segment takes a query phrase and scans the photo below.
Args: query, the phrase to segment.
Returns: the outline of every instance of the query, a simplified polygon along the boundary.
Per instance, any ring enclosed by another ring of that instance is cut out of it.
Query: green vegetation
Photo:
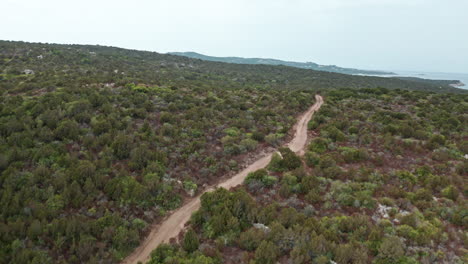
[[[402,91],[397,92],[383,89],[365,89],[357,91],[348,90],[330,91],[326,96],[325,104],[310,123],[320,124],[313,129],[319,136],[312,140],[304,157],[300,158],[290,151],[283,149],[273,157],[269,167],[249,174],[243,186],[233,191],[221,189],[203,195],[201,209],[192,215],[189,227],[198,234],[199,250],[187,251],[177,243],[160,246],[174,252],[156,260],[154,255],[151,263],[184,263],[196,257],[205,256],[207,263],[329,263],[333,260],[337,263],[466,263],[468,257],[466,229],[468,225],[466,191],[467,164],[465,144],[467,129],[468,96]],[[305,162],[287,162],[296,158]]]
[[[460,244],[459,233],[443,229],[447,221],[458,228],[466,224],[461,174],[466,174],[466,165],[460,158],[467,148],[465,143],[466,101],[463,90],[427,83],[345,75],[278,66],[228,64],[202,61],[177,56],[97,46],[41,44],[0,41],[0,263],[117,263],[137,246],[153,222],[159,221],[171,210],[180,206],[183,199],[190,197],[225,175],[239,170],[249,154],[282,145],[297,115],[312,105],[318,89],[327,90],[330,102],[308,126],[320,132],[320,138],[311,145],[304,162],[288,149],[282,149],[268,169],[249,175],[245,191],[205,195],[203,205],[214,210],[199,212],[180,246],[164,245],[153,253],[152,263],[217,263],[224,257],[218,246],[230,245],[249,261],[255,256],[265,264],[290,254],[298,261],[308,261],[303,248],[291,248],[291,240],[263,235],[252,224],[262,223],[281,235],[308,218],[321,210],[318,203],[329,211],[344,207],[365,214],[383,202],[376,195],[385,193],[381,186],[392,185],[391,179],[408,189],[389,188],[386,204],[421,206],[420,212],[408,217],[395,214],[403,226],[392,228],[392,235],[426,243],[443,232]],[[347,242],[340,250],[343,254],[351,250],[377,257],[379,244],[357,246]],[[354,88],[379,87],[462,93],[455,95],[367,89],[357,93]],[[303,214],[282,204],[292,198],[311,204]],[[333,256],[334,248],[319,246],[321,256],[308,256],[318,262],[325,262]],[[330,241],[330,235],[316,231],[317,241]],[[254,195],[265,195],[263,210]],[[351,176],[360,179],[354,184],[344,184]],[[409,151],[415,154],[407,161],[401,158]],[[428,198],[433,192],[443,206]],[[375,166],[365,170],[355,169],[362,164]],[[353,88],[335,92],[330,88]],[[271,243],[279,254],[271,254]],[[332,241],[337,245],[343,240],[339,237]],[[422,182],[427,191],[419,190]],[[408,164],[419,164],[416,170]],[[277,198],[278,204],[268,203]]]
[[[18,42],[0,41],[0,93],[37,95],[49,91],[72,86],[92,88],[93,85],[115,87],[125,87],[132,84],[144,93],[148,90],[159,90],[154,87],[176,88],[176,92],[186,89],[213,87],[221,89],[260,89],[266,101],[270,98],[269,92],[272,88],[287,91],[294,89],[311,90],[338,88],[369,88],[382,87],[390,89],[400,89],[421,90],[439,92],[447,92],[466,93],[466,90],[454,88],[446,83],[428,81],[404,80],[393,78],[370,77],[335,73],[283,66],[239,64],[205,61],[179,56],[99,46],[80,45],[37,44]],[[245,111],[250,105],[244,104],[244,98],[240,97],[235,99]],[[206,101],[216,101],[217,97],[206,97]],[[309,105],[308,101],[301,100],[301,105]],[[25,74],[25,70],[32,70],[34,74]]]
[[[295,117],[314,103],[314,91],[302,89],[283,90],[253,81],[234,81],[222,72],[209,74],[198,69],[184,71],[174,66],[162,66],[170,56],[98,47],[68,46],[0,42],[0,57],[13,59],[0,65],[0,71],[8,74],[9,78],[0,82],[1,101],[0,110],[0,263],[58,262],[77,263],[104,261],[117,262],[129,253],[138,243],[153,222],[180,205],[184,197],[193,196],[200,186],[211,183],[229,172],[238,170],[246,154],[270,146],[266,139],[274,137],[273,145],[280,144],[295,121]],[[34,69],[34,74],[22,75],[22,69]],[[150,55],[148,59],[143,60],[142,54]],[[145,64],[150,59],[152,66]]]

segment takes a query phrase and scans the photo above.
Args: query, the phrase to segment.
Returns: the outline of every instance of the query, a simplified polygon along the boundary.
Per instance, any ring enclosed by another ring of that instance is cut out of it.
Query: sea
[[[372,76],[387,77],[415,77],[424,79],[441,80],[457,80],[464,84],[464,86],[457,86],[458,88],[467,89],[468,89],[468,73],[452,73],[432,72],[428,72],[408,71],[392,71],[397,75],[374,75]]]

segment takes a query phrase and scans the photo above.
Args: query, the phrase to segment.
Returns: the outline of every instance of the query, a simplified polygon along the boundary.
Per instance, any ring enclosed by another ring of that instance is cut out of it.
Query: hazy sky
[[[161,52],[176,51],[193,51],[216,56],[266,57],[298,61],[313,61],[319,63],[369,69],[438,71],[468,73],[468,0],[229,0],[134,0],[130,1],[108,0],[0,0],[0,39],[56,43],[98,44]]]

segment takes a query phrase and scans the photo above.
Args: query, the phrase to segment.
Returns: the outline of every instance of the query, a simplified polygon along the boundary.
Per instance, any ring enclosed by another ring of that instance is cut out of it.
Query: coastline
[[[425,80],[449,80],[454,83],[449,84],[450,86],[455,88],[468,90],[468,73],[454,73],[432,72],[426,72],[404,71],[395,71],[396,75],[368,75],[366,76],[385,77],[404,77],[417,78]],[[363,74],[358,74],[361,75]]]
[[[460,81],[457,82],[459,83],[450,84],[450,86],[457,88],[465,88],[466,86],[466,84]]]

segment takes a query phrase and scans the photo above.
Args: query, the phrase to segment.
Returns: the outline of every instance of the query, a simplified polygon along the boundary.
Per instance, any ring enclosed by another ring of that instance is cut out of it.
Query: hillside
[[[276,65],[281,65],[312,70],[330,72],[346,74],[381,75],[391,75],[395,73],[390,72],[380,71],[362,70],[350,68],[344,68],[333,65],[321,65],[311,62],[296,62],[279,60],[275,59],[261,58],[253,58],[231,57],[219,57],[209,56],[201,54],[194,52],[172,52],[168,54],[170,54],[204,60],[209,61],[213,61],[229,63],[244,64],[253,64]]]
[[[118,85],[124,85],[130,82],[137,82],[149,84],[179,84],[199,82],[215,84],[219,84],[225,87],[234,87],[254,85],[264,88],[297,89],[361,88],[381,87],[391,89],[424,90],[438,92],[457,92],[464,93],[468,91],[437,83],[423,83],[411,80],[406,81],[394,78],[357,76],[310,70],[284,66],[231,64],[198,60],[180,56],[161,54],[155,52],[139,51],[99,46],[46,44],[0,41],[0,66],[2,70],[0,88],[12,93],[34,91],[38,84],[43,84],[41,88],[55,89],[68,81],[72,81],[76,84],[114,83]],[[25,70],[32,70],[35,74],[24,74]]]
[[[430,103],[433,97],[440,105],[446,97],[448,107],[437,112],[437,117],[425,118],[424,129],[432,136],[430,129],[441,129],[453,123],[464,129],[466,122],[460,110],[466,105],[465,91],[441,84],[372,77],[354,76],[282,66],[233,64],[204,61],[179,56],[101,46],[48,44],[0,41],[0,263],[117,263],[137,247],[150,228],[207,186],[236,173],[258,154],[278,147],[291,137],[291,128],[299,115],[311,106],[318,91],[325,93],[348,87],[350,93],[358,89],[379,87],[396,97],[424,93]],[[456,138],[447,133],[451,156]],[[391,97],[382,96],[383,103]]]
[[[313,103],[314,91],[294,89],[286,90],[244,82],[236,82],[220,74],[206,74],[197,69],[183,70],[180,64],[165,65],[169,56],[97,47],[90,51],[83,47],[59,46],[8,43],[8,47],[2,47],[2,94],[0,108],[0,187],[0,263],[58,262],[77,263],[101,261],[116,263],[135,247],[153,222],[164,217],[168,211],[180,206],[185,198],[192,196],[203,186],[239,169],[251,153],[279,144],[284,140],[297,115]],[[24,74],[25,68],[35,72]],[[150,63],[145,55],[152,55]]]
[[[193,214],[184,232],[170,244],[163,244],[153,251],[150,264],[171,263],[271,263],[297,263],[374,263],[378,264],[413,263],[467,263],[468,257],[466,228],[468,227],[466,194],[467,190],[467,160],[463,157],[467,152],[467,125],[468,97],[411,92],[396,93],[380,89],[366,89],[358,92],[349,90],[326,93],[324,105],[309,124],[312,139],[304,156],[298,156],[287,148],[280,149],[280,153],[273,156],[267,168],[250,173],[242,186],[230,191],[221,188],[201,196],[201,208]]]

